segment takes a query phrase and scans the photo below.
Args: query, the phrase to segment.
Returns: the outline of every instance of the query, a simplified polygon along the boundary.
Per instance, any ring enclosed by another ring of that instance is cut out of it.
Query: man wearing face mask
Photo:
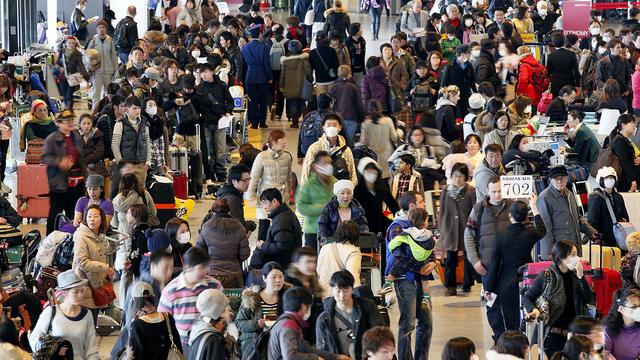
[[[590,96],[596,89],[596,83],[595,79],[598,63],[607,53],[607,45],[603,40],[599,40],[599,37],[592,37],[590,50],[582,65],[582,70],[580,82],[581,87],[584,92],[585,97]]]
[[[551,260],[551,251],[555,243],[561,240],[567,240],[575,244],[580,256],[582,240],[581,232],[587,234],[591,239],[596,239],[598,235],[597,230],[593,228],[579,211],[576,198],[571,191],[567,189],[568,177],[568,172],[564,165],[552,167],[549,174],[550,184],[545,190],[541,192],[537,201],[537,205],[539,209],[547,231],[545,236],[540,243],[540,256],[545,260]]]
[[[622,98],[625,99],[632,93],[631,84],[631,67],[627,59],[622,57],[623,53],[622,44],[620,40],[615,39],[607,43],[608,55],[603,57],[598,63],[596,73],[596,83],[598,89],[603,89],[605,82],[609,79],[615,79],[618,83]]]
[[[611,167],[606,166],[598,170],[596,181],[599,186],[590,194],[588,206],[588,218],[589,224],[602,234],[601,245],[606,246],[618,246],[613,232],[613,217],[618,222],[624,222],[628,221],[629,217],[622,195],[616,191],[615,187],[617,178],[617,172]]]
[[[305,184],[309,176],[309,171],[312,163],[316,155],[319,151],[325,151],[329,153],[334,161],[334,174],[336,174],[335,168],[337,164],[335,160],[339,159],[344,160],[344,164],[346,168],[341,170],[347,171],[349,174],[341,174],[346,178],[350,179],[355,184],[357,184],[357,175],[352,151],[347,145],[344,137],[338,133],[342,130],[342,118],[337,114],[331,113],[326,115],[323,121],[323,128],[324,134],[314,143],[308,148],[302,165],[302,172],[300,180],[300,185]]]
[[[556,21],[559,15],[555,13],[549,13],[547,3],[546,1],[538,1],[536,4],[536,12],[532,16],[532,20],[534,24],[534,29],[538,34],[539,37],[549,34],[553,29],[553,25]]]

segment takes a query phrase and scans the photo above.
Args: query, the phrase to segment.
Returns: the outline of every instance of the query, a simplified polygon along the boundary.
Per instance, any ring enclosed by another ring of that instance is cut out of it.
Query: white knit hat
[[[358,163],[357,170],[359,174],[364,175],[364,170],[367,165],[372,163],[374,164],[379,168],[377,163],[373,158],[369,157],[364,157],[360,159]]]
[[[468,100],[469,104],[470,109],[479,109],[484,108],[486,102],[482,95],[478,93],[472,93]]]
[[[333,192],[336,196],[341,190],[346,189],[350,189],[352,192],[354,189],[354,185],[352,181],[350,180],[339,180],[334,184],[333,188]]]
[[[597,183],[602,186],[601,184],[601,180],[606,178],[607,177],[612,176],[617,180],[618,177],[616,172],[614,168],[606,166],[601,168],[597,171],[596,180]]]

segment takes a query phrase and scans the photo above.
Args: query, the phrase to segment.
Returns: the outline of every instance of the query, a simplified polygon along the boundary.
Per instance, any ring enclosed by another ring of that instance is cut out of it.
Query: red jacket
[[[526,95],[530,97],[533,101],[534,108],[539,103],[542,94],[536,91],[533,82],[533,69],[538,66],[543,66],[531,55],[529,55],[524,58],[520,60],[519,66],[517,86],[516,87],[516,95]]]

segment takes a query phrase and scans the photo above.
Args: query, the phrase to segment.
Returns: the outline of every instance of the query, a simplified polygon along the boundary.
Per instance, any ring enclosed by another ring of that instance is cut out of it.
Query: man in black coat
[[[302,245],[302,232],[300,224],[295,214],[287,205],[283,203],[282,194],[278,189],[271,188],[263,191],[260,195],[260,201],[259,205],[268,213],[271,223],[267,232],[266,241],[258,241],[257,246],[257,251],[262,259],[262,265],[270,261],[275,261],[280,264],[283,268],[287,268],[291,262],[291,255],[294,250]],[[252,259],[251,266],[255,267],[258,263]]]
[[[565,36],[560,32],[552,34],[552,42],[556,50],[548,56],[547,65],[547,70],[550,77],[551,85],[551,91],[554,97],[558,96],[558,94],[561,88],[566,85],[570,85],[575,87],[579,86],[580,76],[579,69],[578,58],[575,52],[565,47]]]
[[[316,345],[317,349],[348,356],[352,359],[360,359],[362,355],[362,335],[368,330],[376,326],[385,326],[384,322],[378,312],[376,304],[371,300],[353,295],[354,277],[348,270],[342,270],[334,273],[331,277],[329,282],[332,296],[324,300],[324,310],[317,319],[316,328]]]
[[[532,262],[531,253],[533,247],[546,233],[543,221],[537,209],[535,193],[531,195],[529,201],[534,218],[534,224],[529,223],[528,214],[529,209],[526,203],[522,201],[515,201],[511,207],[509,218],[510,224],[507,228],[498,231],[496,237],[496,246],[489,270],[487,285],[485,289],[485,296],[489,301],[496,295],[501,298],[500,304],[502,311],[506,330],[519,330],[519,322],[518,269],[525,264]]]
[[[549,34],[553,30],[553,26],[559,16],[556,12],[548,13],[548,9],[546,1],[538,1],[536,5],[536,11],[531,17],[534,24],[534,29],[538,34],[540,40],[542,40],[542,36]]]
[[[569,105],[575,101],[576,96],[576,92],[573,86],[569,85],[565,85],[560,89],[558,94],[551,102],[548,107],[546,112],[546,116],[550,118],[550,122],[564,124],[566,123],[569,110]]]
[[[441,82],[441,87],[445,87],[451,85],[456,85],[460,90],[460,99],[457,107],[459,116],[464,117],[468,111],[468,100],[471,94],[476,91],[475,73],[472,65],[469,61],[470,57],[470,47],[467,45],[459,45],[456,49],[456,60],[446,65],[443,71]]]
[[[605,82],[609,79],[615,79],[618,83],[621,95],[623,99],[632,93],[631,84],[631,68],[627,60],[621,56],[622,50],[622,44],[620,40],[614,39],[607,44],[607,48],[609,55],[605,56],[599,60],[596,69],[596,85],[598,89],[603,89]]]
[[[502,83],[497,73],[496,67],[495,50],[495,43],[489,39],[483,39],[481,42],[481,53],[476,63],[476,83],[487,82],[493,84],[495,93],[500,97],[501,91],[501,85]]]

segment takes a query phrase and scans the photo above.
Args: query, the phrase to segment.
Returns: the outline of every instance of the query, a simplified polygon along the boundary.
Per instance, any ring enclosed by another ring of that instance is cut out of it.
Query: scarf
[[[148,120],[149,128],[149,134],[151,141],[155,141],[162,137],[164,133],[163,124],[161,120],[155,116],[151,117],[149,121]]]
[[[453,184],[449,184],[447,187],[447,195],[452,198],[455,199],[459,197],[463,192],[465,190],[465,186],[460,186],[462,187],[456,188]]]
[[[51,114],[44,119],[38,119],[33,113],[29,113],[29,118],[27,122],[30,123],[37,125],[44,126],[48,126],[51,122],[52,124],[53,120]],[[25,131],[26,126],[22,126],[20,130],[20,148],[23,152],[26,148],[26,144]]]

